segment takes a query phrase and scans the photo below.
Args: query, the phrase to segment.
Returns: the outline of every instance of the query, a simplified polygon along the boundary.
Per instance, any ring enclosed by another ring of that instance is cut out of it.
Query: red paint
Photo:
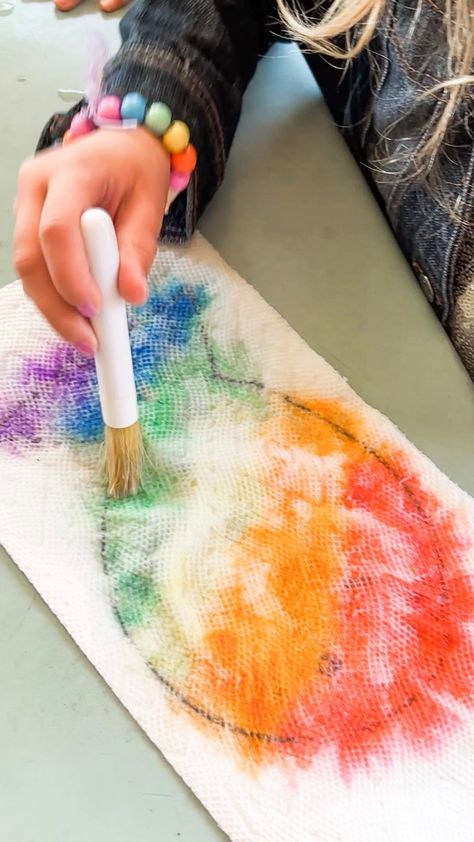
[[[472,707],[474,683],[474,647],[465,622],[474,619],[474,590],[464,566],[472,539],[459,524],[459,513],[448,511],[445,503],[426,490],[412,468],[410,456],[387,445],[377,454],[361,442],[368,437],[361,420],[334,402],[298,401],[284,405],[261,432],[267,463],[260,478],[266,506],[233,548],[228,565],[237,572],[221,595],[221,607],[205,621],[208,629],[202,651],[197,653],[186,690],[193,703],[233,731],[256,732],[270,739],[245,736],[238,740],[243,754],[260,763],[272,756],[288,755],[304,764],[323,748],[334,751],[345,774],[377,757],[389,761],[395,742],[422,751],[435,746],[456,726],[455,703]],[[313,466],[337,454],[339,467],[324,474],[315,497],[310,472],[288,473],[288,468],[307,453]],[[265,599],[251,600],[246,587],[259,564],[267,567]],[[301,504],[308,514],[305,521],[299,517]]]
[[[467,550],[466,535],[460,535],[454,515],[446,514],[437,498],[425,490],[410,468],[408,458],[399,452],[383,462],[367,454],[348,468],[344,507],[373,519],[373,527],[363,524],[353,526],[346,536],[345,556],[348,566],[338,608],[342,613],[342,633],[336,648],[342,654],[343,670],[325,683],[318,678],[298,709],[297,715],[289,719],[284,729],[304,745],[306,757],[324,747],[334,747],[345,772],[355,765],[367,764],[372,755],[389,758],[391,738],[397,737],[420,749],[434,746],[456,723],[452,701],[473,707],[474,669],[474,646],[465,624],[474,617],[474,593],[472,583],[460,563]],[[390,679],[381,685],[374,682],[367,667],[378,647],[384,653],[391,670]],[[401,544],[397,564],[387,562],[386,541],[390,532]],[[405,483],[400,483],[399,476],[410,477]]]

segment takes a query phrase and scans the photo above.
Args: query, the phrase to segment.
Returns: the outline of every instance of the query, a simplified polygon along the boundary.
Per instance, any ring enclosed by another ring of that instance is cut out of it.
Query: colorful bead
[[[165,208],[165,215],[168,214],[170,208],[175,199],[188,187],[191,179],[191,173],[184,173],[173,170],[171,170],[170,175],[169,186]]]
[[[195,148],[192,144],[188,144],[184,151],[171,155],[171,169],[183,173],[192,173],[196,167],[197,161],[197,153]]]
[[[100,101],[97,110],[98,117],[104,120],[119,121],[121,114],[121,99],[117,96],[104,96]]]
[[[139,93],[129,93],[124,97],[121,105],[120,114],[122,120],[135,120],[139,123],[143,123],[145,118],[146,104],[146,99]]]
[[[190,134],[188,126],[183,121],[175,120],[167,131],[163,136],[162,141],[165,149],[172,154],[177,154],[184,151],[189,144]]]
[[[66,144],[95,130],[97,126],[123,123],[123,128],[129,128],[137,123],[145,123],[148,129],[160,138],[165,150],[170,153],[170,174],[168,194],[166,204],[166,214],[173,200],[188,187],[197,163],[197,151],[190,142],[190,131],[185,122],[178,120],[172,122],[172,114],[170,108],[163,102],[153,102],[147,113],[145,97],[137,92],[128,94],[121,100],[119,96],[107,95],[99,101],[95,120],[89,118],[84,110],[73,117],[70,128],[64,135],[62,142]]]
[[[94,124],[85,114],[79,113],[73,117],[71,122],[70,131],[72,138],[76,138],[87,134],[95,130],[95,126]]]
[[[171,170],[170,177],[169,185],[169,189],[177,194],[183,191],[188,187],[191,177],[191,173],[187,173]]]
[[[172,120],[172,113],[169,107],[165,104],[160,102],[158,103],[154,102],[150,107],[145,118],[145,123],[148,129],[158,136],[162,136],[169,128]]]

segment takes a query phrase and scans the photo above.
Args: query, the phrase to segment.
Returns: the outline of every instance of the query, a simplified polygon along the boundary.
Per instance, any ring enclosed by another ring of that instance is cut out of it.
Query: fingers
[[[82,212],[96,203],[96,198],[83,178],[63,174],[59,177],[52,178],[44,202],[39,227],[39,240],[44,258],[53,286],[66,303],[74,307],[86,318],[91,318],[99,312],[101,304],[100,292],[90,273],[80,228],[80,219]]]
[[[147,298],[147,276],[152,264],[156,251],[158,238],[162,223],[169,182],[169,157],[161,144],[157,143],[147,130],[140,128],[129,137],[131,155],[143,163],[137,168],[134,181],[129,184],[114,219],[120,254],[119,289],[122,296],[132,304],[142,304]]]
[[[147,131],[138,129],[132,133],[92,133],[76,144],[40,155],[23,167],[20,175],[15,240],[16,266],[26,290],[55,329],[84,352],[93,353],[96,348],[96,340],[89,321],[101,308],[101,294],[90,272],[80,226],[81,214],[90,207],[104,207],[115,221],[121,260],[118,285],[123,296],[132,303],[143,303],[147,295],[146,277],[152,263],[162,220],[169,179],[169,158],[161,145]]]
[[[121,295],[131,304],[143,304],[147,297],[147,276],[151,268],[157,247],[157,241],[161,227],[165,198],[160,201],[157,209],[157,202],[149,203],[140,199],[140,195],[134,194],[122,205],[115,219],[115,224],[120,254],[119,288]]]
[[[23,282],[32,280],[37,273],[45,273],[46,269],[37,238],[37,234],[46,188],[42,182],[35,178],[29,164],[24,164],[20,171],[18,183],[19,187],[14,206],[15,220],[14,243],[14,263],[16,272]]]
[[[45,186],[35,178],[34,174],[27,165],[20,173],[14,241],[14,258],[16,270],[23,283],[26,294],[33,299],[35,303],[56,331],[62,335],[66,341],[72,342],[82,353],[93,354],[98,346],[95,335],[88,321],[63,300],[53,285],[42,252],[38,234],[45,192]]]
[[[36,305],[51,325],[66,341],[71,343],[84,355],[91,356],[96,353],[98,345],[96,337],[88,320],[84,318],[72,307],[65,303],[53,286],[48,276],[42,276],[38,275],[33,283],[24,283],[25,291],[34,301]]]
[[[65,303],[54,287],[49,276],[46,266],[40,255],[22,250],[22,233],[15,238],[19,244],[15,264],[18,274],[22,281],[26,294],[33,300],[44,316],[58,333],[67,341],[73,343],[80,352],[87,355],[93,355],[97,349],[97,340],[89,322],[72,307]]]

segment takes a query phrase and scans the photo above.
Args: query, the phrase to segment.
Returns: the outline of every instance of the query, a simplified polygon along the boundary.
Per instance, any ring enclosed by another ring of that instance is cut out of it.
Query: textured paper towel
[[[474,503],[411,446],[389,421],[367,406],[199,236],[185,250],[162,250],[153,271],[149,304],[129,316],[142,423],[156,462],[139,497],[118,503],[105,499],[97,469],[102,429],[94,367],[53,335],[15,284],[0,294],[0,469],[4,491],[0,503],[0,540],[126,707],[235,842],[448,842],[472,842],[474,822],[474,548]]]

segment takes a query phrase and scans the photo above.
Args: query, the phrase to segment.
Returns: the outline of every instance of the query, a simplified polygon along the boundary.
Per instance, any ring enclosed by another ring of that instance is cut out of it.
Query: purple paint
[[[76,437],[87,440],[95,436],[90,434],[91,421],[96,415],[94,410],[98,403],[94,361],[81,355],[70,345],[60,343],[45,349],[43,356],[23,359],[18,379],[18,393],[21,397],[17,400],[4,400],[0,415],[0,442],[7,444],[12,452],[19,452],[22,448],[22,443],[37,444],[46,439],[59,439],[61,432],[68,433],[74,437],[78,419],[86,420],[89,426],[85,436],[83,429],[78,429]]]
[[[40,422],[38,416],[34,416],[31,395],[30,398],[1,410],[0,419],[0,441],[5,441],[9,443],[13,446],[16,439],[25,439],[33,442],[39,437]]]
[[[99,441],[104,436],[94,361],[83,356],[70,345],[57,341],[46,346],[34,356],[20,359],[17,364],[16,385],[12,381],[7,393],[0,396],[0,442],[12,452],[20,453],[34,445],[48,446],[66,440],[83,443]],[[155,383],[163,374],[170,359],[174,360],[179,353],[185,354],[199,316],[209,304],[210,298],[205,287],[192,287],[171,278],[168,285],[152,292],[145,306],[134,311],[130,331],[135,374],[139,394],[143,386]]]

